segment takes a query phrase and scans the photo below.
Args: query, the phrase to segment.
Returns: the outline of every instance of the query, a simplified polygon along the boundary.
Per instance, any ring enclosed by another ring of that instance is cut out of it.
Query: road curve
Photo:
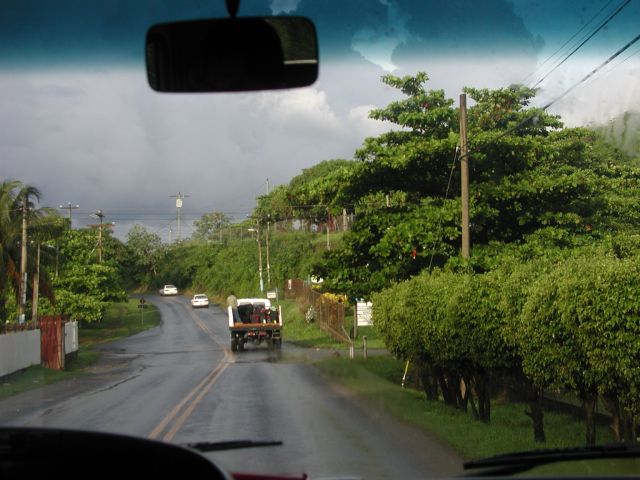
[[[103,358],[92,370],[92,375],[51,385],[0,401],[0,425],[23,425],[74,428],[124,433],[177,443],[246,439],[284,441],[284,446],[206,454],[232,471],[271,473],[308,473],[311,478],[345,476],[376,479],[442,477],[461,472],[460,458],[414,428],[399,423],[381,413],[362,408],[350,394],[327,383],[318,370],[304,361],[304,351],[286,344],[286,325],[284,332],[285,342],[281,351],[270,351],[264,346],[248,346],[246,352],[230,353],[225,312],[216,307],[193,310],[184,296],[150,298],[160,311],[163,320],[160,326],[137,335],[102,347]]]

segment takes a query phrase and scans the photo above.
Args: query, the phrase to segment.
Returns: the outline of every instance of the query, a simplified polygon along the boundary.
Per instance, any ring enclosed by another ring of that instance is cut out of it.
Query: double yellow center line
[[[195,408],[208,392],[233,360],[233,357],[229,349],[222,346],[209,328],[201,319],[197,318],[191,310],[187,310],[190,316],[199,328],[205,332],[212,340],[216,344],[224,349],[224,356],[220,363],[194,388],[190,391],[152,431],[147,437],[151,439],[161,439],[168,442],[172,440],[175,435],[192,413]]]

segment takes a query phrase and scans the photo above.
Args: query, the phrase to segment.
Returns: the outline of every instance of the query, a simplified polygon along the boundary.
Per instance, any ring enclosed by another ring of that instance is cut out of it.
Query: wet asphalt
[[[162,318],[160,326],[129,338],[102,346],[103,357],[85,376],[40,388],[0,401],[0,425],[58,427],[122,433],[176,443],[209,442],[231,440],[280,440],[284,445],[211,453],[205,455],[230,471],[295,474],[306,473],[312,478],[353,478],[374,479],[447,477],[461,472],[461,458],[415,428],[396,421],[347,390],[327,380],[311,363],[316,357],[333,353],[299,348],[286,342],[286,318],[281,350],[269,350],[264,344],[257,346],[249,344],[244,352],[230,353],[226,313],[214,305],[207,309],[192,309],[186,296],[149,298],[160,310]]]

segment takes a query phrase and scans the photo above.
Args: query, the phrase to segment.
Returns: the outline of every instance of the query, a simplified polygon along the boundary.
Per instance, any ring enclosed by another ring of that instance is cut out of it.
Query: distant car
[[[165,286],[158,291],[161,296],[178,295],[178,290],[176,286],[172,285],[163,285]]]
[[[200,308],[198,307],[208,308],[209,304],[209,301],[207,295],[203,294],[195,294],[191,300],[191,304],[193,308]]]

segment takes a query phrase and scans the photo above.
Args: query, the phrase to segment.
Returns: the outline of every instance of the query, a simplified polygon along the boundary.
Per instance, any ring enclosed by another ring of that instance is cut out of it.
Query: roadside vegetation
[[[579,399],[584,414],[584,443],[595,444],[595,405],[604,405],[610,416],[615,439],[635,442],[640,414],[640,340],[640,300],[637,294],[639,249],[635,246],[640,230],[640,162],[635,149],[621,149],[593,130],[564,126],[561,118],[529,105],[537,92],[519,85],[496,90],[467,88],[472,105],[468,111],[471,179],[470,194],[472,253],[468,260],[460,257],[460,211],[458,159],[459,111],[442,90],[427,90],[428,76],[420,72],[412,77],[383,76],[383,82],[398,90],[399,100],[370,112],[371,118],[393,124],[397,129],[365,141],[352,160],[333,159],[318,164],[260,198],[251,220],[240,226],[241,231],[277,225],[296,239],[288,244],[273,233],[272,253],[286,258],[271,278],[278,287],[288,278],[321,278],[324,292],[346,296],[350,304],[357,299],[373,300],[375,331],[393,356],[417,366],[423,396],[488,425],[495,421],[497,403],[506,391],[520,392],[516,401],[526,404],[533,439],[540,444],[550,444],[542,401],[546,392]],[[225,286],[242,295],[257,292],[257,250],[251,241],[242,249],[224,250],[224,236],[218,231],[221,250],[210,249],[208,265],[182,269],[185,281],[218,295]],[[325,345],[322,334],[306,324],[291,322],[291,336],[303,346]],[[323,238],[326,230],[340,230],[340,225],[349,226],[332,245]],[[190,243],[192,251],[205,247]]]
[[[358,400],[370,408],[382,410],[403,421],[419,427],[455,450],[465,459],[482,458],[508,452],[533,450],[540,447],[531,434],[530,418],[525,413],[527,405],[506,397],[495,398],[491,423],[476,422],[470,412],[452,408],[439,401],[426,399],[419,386],[420,382],[413,371],[409,372],[405,388],[401,386],[405,364],[387,355],[362,359],[350,360],[343,358],[330,358],[317,363],[318,368],[333,380],[338,381],[358,393]],[[580,419],[566,413],[547,411],[544,419],[547,436],[545,448],[564,447],[574,447],[584,441],[584,424]],[[615,439],[608,425],[598,423],[597,437],[598,443],[610,443]]]
[[[510,439],[509,426],[529,424],[528,438],[542,446],[579,443],[572,434],[556,433],[555,414],[542,407],[545,394],[577,399],[583,411],[582,442],[590,445],[603,440],[596,432],[596,405],[604,406],[610,416],[613,439],[636,443],[640,418],[640,247],[640,162],[636,143],[612,143],[612,138],[627,138],[632,118],[624,117],[624,136],[609,130],[564,126],[560,117],[530,106],[537,92],[520,85],[495,90],[467,88],[470,178],[471,257],[460,256],[459,110],[443,90],[429,90],[426,72],[410,76],[385,75],[381,81],[398,92],[398,100],[370,112],[370,118],[389,123],[396,129],[365,140],[352,159],[324,160],[258,199],[252,216],[237,224],[220,212],[209,212],[196,222],[194,237],[167,245],[140,226],[132,228],[125,243],[113,238],[106,227],[99,238],[94,230],[71,231],[55,212],[36,208],[37,190],[14,181],[0,185],[0,226],[1,242],[0,315],[14,323],[18,313],[20,213],[23,207],[29,212],[30,238],[40,239],[43,245],[40,312],[65,314],[86,324],[81,342],[109,340],[112,333],[127,335],[134,330],[105,328],[105,310],[125,299],[125,291],[154,289],[164,283],[176,284],[182,292],[206,293],[221,304],[231,291],[238,297],[260,295],[259,270],[262,255],[262,279],[266,290],[278,289],[282,300],[286,279],[312,280],[320,292],[344,298],[347,309],[346,331],[353,329],[352,305],[360,299],[373,301],[373,329],[358,329],[358,344],[366,334],[371,349],[386,348],[391,355],[366,364],[334,362],[321,366],[326,372],[348,379],[356,388],[373,366],[397,371],[396,361],[413,365],[416,390],[403,390],[396,403],[420,418],[438,410],[472,423],[455,432],[471,445],[466,430]],[[285,338],[303,347],[339,349],[349,347],[330,339],[316,324],[304,322],[304,307],[285,300]],[[519,445],[515,439],[496,446],[493,452]],[[31,276],[37,267],[31,254],[27,271]]]
[[[285,329],[286,341],[302,347],[331,349],[341,351],[347,350],[349,346],[346,342],[334,340],[315,323],[309,323],[305,321],[305,317],[300,305],[296,301],[290,300],[285,300],[281,302],[283,313],[283,317],[285,320]],[[372,350],[385,348],[385,344],[379,332],[372,327],[361,327],[357,327],[356,338],[351,334],[354,344],[354,348],[359,349],[363,348],[363,338],[366,337],[367,347]],[[345,322],[345,329],[350,332],[353,332],[353,313],[351,310],[350,315],[346,315]]]

